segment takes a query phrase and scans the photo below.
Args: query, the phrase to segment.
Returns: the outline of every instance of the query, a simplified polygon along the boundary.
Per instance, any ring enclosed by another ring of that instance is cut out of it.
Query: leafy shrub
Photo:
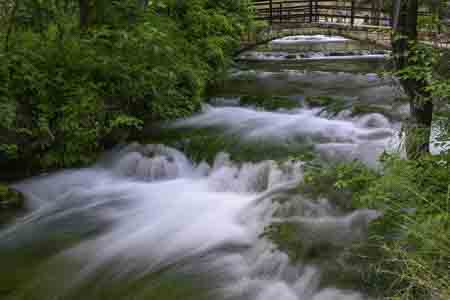
[[[448,238],[450,234],[449,194],[450,188],[450,156],[448,151],[436,156],[426,156],[417,161],[403,160],[396,156],[385,156],[382,170],[378,172],[368,169],[359,163],[339,164],[334,166],[309,168],[305,177],[305,186],[302,190],[312,196],[336,199],[336,195],[346,194],[352,201],[343,204],[349,209],[370,207],[383,212],[384,217],[372,225],[369,244],[357,245],[348,259],[354,264],[358,263],[365,266],[360,276],[365,283],[364,288],[373,293],[393,299],[447,299],[450,291],[448,265],[450,258],[450,246]]]
[[[0,31],[0,165],[7,166],[25,158],[37,162],[26,164],[41,169],[82,165],[91,161],[107,145],[113,144],[133,135],[152,122],[188,116],[200,108],[202,94],[207,84],[211,82],[227,68],[232,51],[248,18],[239,1],[213,1],[199,0],[182,2],[165,0],[150,3],[146,11],[135,1],[97,1],[92,4],[88,30],[80,30],[78,24],[78,3],[68,1],[66,7],[62,3],[33,1],[14,2],[18,9],[8,9],[7,23],[13,32]]]

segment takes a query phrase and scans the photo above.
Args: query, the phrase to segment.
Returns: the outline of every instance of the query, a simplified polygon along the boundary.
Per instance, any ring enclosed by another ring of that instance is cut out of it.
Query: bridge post
[[[312,23],[313,17],[313,0],[309,0],[309,23]]]
[[[270,25],[272,25],[273,19],[273,5],[272,0],[270,0],[269,3],[269,21]]]
[[[315,22],[319,22],[320,18],[318,8],[319,4],[318,6],[318,0],[315,0],[314,5],[314,18]]]
[[[280,2],[279,5],[279,19],[281,25],[283,22],[283,11],[282,2]]]
[[[355,1],[353,0],[351,2],[351,27],[354,27],[355,15]]]

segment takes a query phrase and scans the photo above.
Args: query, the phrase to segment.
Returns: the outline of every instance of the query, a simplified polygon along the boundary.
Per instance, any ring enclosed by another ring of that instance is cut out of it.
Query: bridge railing
[[[252,5],[255,11],[257,20],[263,20],[267,21],[271,24],[292,23],[315,23],[319,22],[326,23],[341,23],[353,26],[358,25],[387,26],[391,26],[392,22],[390,13],[380,8],[375,9],[370,7],[359,4],[354,0],[341,2],[325,0],[253,0]],[[428,12],[421,12],[422,15],[426,15]]]

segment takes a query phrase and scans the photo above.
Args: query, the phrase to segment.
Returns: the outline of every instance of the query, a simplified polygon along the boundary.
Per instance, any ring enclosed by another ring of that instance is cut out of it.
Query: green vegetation
[[[367,290],[377,295],[397,299],[448,299],[450,292],[450,273],[447,265],[450,260],[450,209],[450,173],[449,168],[450,156],[448,152],[441,155],[424,157],[417,161],[404,160],[394,156],[385,156],[382,169],[378,171],[371,170],[359,163],[339,164],[331,166],[313,167],[308,168],[304,185],[300,188],[303,193],[313,198],[325,197],[333,201],[346,210],[361,208],[373,208],[383,212],[383,218],[373,224],[370,229],[370,241],[366,244],[356,245],[346,259],[350,262],[364,266],[361,276]]]
[[[183,130],[175,129],[160,129],[157,134],[150,137],[150,141],[159,143],[176,148],[184,153],[193,161],[199,163],[202,161],[212,163],[219,152],[225,152],[229,154],[234,162],[259,162],[265,160],[283,161],[287,159],[308,160],[312,158],[313,149],[312,145],[305,140],[301,139],[288,141],[289,142],[281,144],[277,141],[275,141],[265,138],[260,138],[246,139],[239,135],[234,135],[230,133],[225,133],[219,128],[213,128],[195,129],[183,128]]]
[[[357,116],[372,113],[378,113],[383,115],[387,117],[392,117],[392,113],[386,108],[381,106],[368,104],[360,103],[356,103],[352,105],[351,112],[351,116]]]
[[[305,98],[305,102],[312,107],[321,107],[330,105],[336,101],[337,100],[335,97],[322,95],[323,96],[310,96]]]
[[[21,176],[32,171],[82,165],[92,161],[104,148],[126,139],[131,135],[137,136],[140,130],[155,121],[171,119],[188,115],[199,109],[203,92],[206,86],[218,79],[225,72],[245,26],[249,23],[249,12],[246,5],[237,0],[223,1],[208,0],[176,1],[152,1],[145,5],[148,1],[48,1],[23,1],[7,0],[2,3],[0,19],[0,164],[1,170],[21,169]]]
[[[340,97],[330,96],[323,96],[310,96],[305,98],[305,102],[312,107],[323,107],[323,111],[328,112],[331,116],[335,116],[339,113],[345,110],[350,110],[350,115],[353,117],[360,116],[365,114],[378,113],[383,115],[391,119],[397,117],[395,112],[384,106],[379,105],[360,102],[348,101]],[[402,104],[398,101],[394,101],[394,104]]]
[[[346,102],[343,98],[339,97],[320,95],[322,96],[310,96],[305,98],[305,101],[309,106],[314,107],[323,107],[323,111],[328,112],[331,116],[335,116],[340,112],[351,107],[351,104]]]
[[[24,202],[24,198],[22,194],[4,185],[0,184],[0,209],[5,208],[20,208],[23,206]]]
[[[266,96],[255,96],[247,95],[249,96],[244,96],[240,98],[240,104],[246,106],[254,106],[266,109],[267,110],[290,109],[292,109],[300,107],[300,103],[297,101],[286,97]]]

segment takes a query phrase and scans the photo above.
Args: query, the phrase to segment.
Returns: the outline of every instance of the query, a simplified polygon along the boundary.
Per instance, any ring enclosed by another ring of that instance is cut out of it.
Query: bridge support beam
[[[352,0],[351,3],[351,27],[354,27],[355,15],[355,0]]]
[[[269,22],[271,26],[273,22],[273,4],[272,0],[270,0],[269,3]]]

